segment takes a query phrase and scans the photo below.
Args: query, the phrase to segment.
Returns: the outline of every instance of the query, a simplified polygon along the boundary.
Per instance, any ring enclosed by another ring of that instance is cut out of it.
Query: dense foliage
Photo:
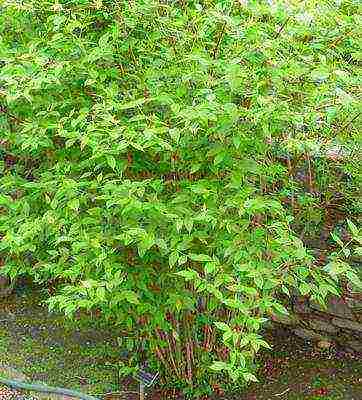
[[[123,338],[121,345],[133,350],[121,366],[125,374],[147,359],[150,368],[161,370],[163,383],[183,388],[195,398],[198,394],[221,391],[233,380],[241,383],[255,379],[255,356],[261,347],[269,346],[259,333],[271,314],[285,313],[289,297],[299,292],[319,302],[339,292],[339,277],[346,276],[358,286],[359,278],[341,258],[317,259],[307,248],[319,235],[328,240],[331,214],[337,223],[349,216],[353,236],[357,238],[356,217],[362,209],[357,194],[361,182],[358,165],[358,77],[361,52],[358,43],[358,1],[327,1],[135,0],[131,1],[73,0],[0,1],[0,235],[1,272],[14,278],[24,274],[57,290],[48,303],[70,315],[79,309],[98,310],[119,328]],[[343,258],[350,255],[344,243],[352,241],[342,222],[340,232]]]

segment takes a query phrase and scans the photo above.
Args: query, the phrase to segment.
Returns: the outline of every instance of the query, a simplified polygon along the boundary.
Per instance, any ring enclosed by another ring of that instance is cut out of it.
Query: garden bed
[[[100,397],[132,400],[137,398],[134,385],[120,390],[115,369],[109,366],[120,358],[120,352],[116,345],[116,332],[111,333],[94,318],[85,317],[77,321],[69,320],[58,314],[50,314],[41,304],[41,296],[30,293],[14,296],[1,303],[0,308],[0,364],[10,367],[34,381],[81,390]],[[284,327],[267,333],[268,342],[273,343],[273,350],[264,352],[261,361],[261,382],[245,392],[234,395],[235,400],[260,400],[277,399],[300,400],[304,399],[355,400],[362,398],[362,366],[360,354],[333,344],[327,348],[318,348],[315,343],[298,338]],[[29,399],[23,393],[13,392],[13,398],[8,390],[6,399]],[[172,394],[156,392],[150,397],[155,399],[175,398]],[[117,392],[112,396],[104,394]]]

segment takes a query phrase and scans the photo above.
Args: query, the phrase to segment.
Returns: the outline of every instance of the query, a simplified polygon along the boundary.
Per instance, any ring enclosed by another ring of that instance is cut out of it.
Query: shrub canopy
[[[361,52],[358,43],[358,1],[173,1],[31,0],[27,1],[1,1],[0,12],[0,254],[4,263],[0,271],[13,277],[26,274],[38,282],[55,285],[59,290],[48,302],[70,315],[79,309],[98,309],[121,328],[134,355],[122,368],[126,374],[146,356],[151,368],[161,368],[164,383],[180,386],[193,396],[219,390],[233,380],[241,383],[255,379],[255,353],[268,345],[259,333],[271,314],[284,313],[288,297],[298,292],[322,303],[329,294],[338,294],[338,277],[345,274],[358,286],[359,279],[346,263],[333,259],[323,270],[304,244],[326,231],[331,205],[336,203],[351,218],[362,209],[356,195],[360,182],[356,153],[359,113],[357,93]]]

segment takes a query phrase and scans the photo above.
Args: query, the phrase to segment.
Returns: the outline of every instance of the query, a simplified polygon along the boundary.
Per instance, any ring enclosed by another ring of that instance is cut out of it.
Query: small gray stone
[[[362,332],[362,324],[357,322],[339,318],[333,318],[332,321],[333,325],[337,326],[341,328],[355,331]]]
[[[298,328],[293,330],[293,333],[302,338],[308,340],[324,340],[325,338],[325,337],[311,330],[303,328]]]
[[[308,323],[309,327],[313,329],[314,330],[322,331],[330,333],[336,333],[340,330],[338,328],[331,323],[323,320],[319,320],[315,319],[317,320],[310,320]]]
[[[329,349],[332,345],[333,343],[330,341],[324,340],[322,340],[318,342],[317,345],[320,349]]]

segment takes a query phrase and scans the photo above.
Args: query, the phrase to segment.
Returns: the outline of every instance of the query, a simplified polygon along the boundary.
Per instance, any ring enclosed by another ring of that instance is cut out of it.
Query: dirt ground
[[[263,354],[261,384],[251,388],[247,394],[236,398],[243,400],[270,400],[274,399],[303,400],[315,400],[319,399],[330,400],[362,400],[362,361],[361,354],[351,353],[333,346],[326,350],[320,350],[312,343],[298,338],[286,330],[281,330],[268,333],[268,338],[274,349]]]

